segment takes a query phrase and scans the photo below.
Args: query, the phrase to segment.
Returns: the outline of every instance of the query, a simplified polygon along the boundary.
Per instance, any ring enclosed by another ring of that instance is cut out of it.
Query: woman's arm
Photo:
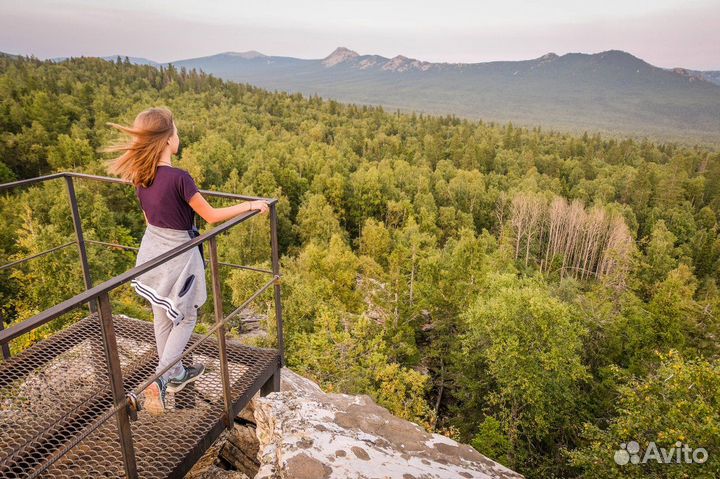
[[[197,214],[210,224],[222,222],[229,219],[237,216],[247,211],[255,209],[259,209],[261,214],[267,213],[268,209],[267,202],[261,200],[247,201],[229,207],[215,208],[207,202],[200,192],[196,192],[190,199],[188,203]]]

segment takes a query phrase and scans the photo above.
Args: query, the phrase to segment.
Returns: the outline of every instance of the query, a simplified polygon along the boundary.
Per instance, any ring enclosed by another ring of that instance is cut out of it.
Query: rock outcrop
[[[329,55],[323,59],[322,63],[327,67],[331,67],[340,63],[356,58],[360,55],[358,53],[348,49],[344,47],[339,47]]]
[[[367,395],[326,394],[318,385],[287,368],[281,370],[281,391],[261,398],[258,394],[236,419],[234,428],[225,432],[188,475],[190,479],[230,478],[237,479],[253,478],[260,479],[290,478],[294,479],[367,478],[429,479],[434,478],[523,478],[519,474],[485,457],[472,448],[441,435],[428,433],[418,425],[394,416],[386,409],[378,405]]]

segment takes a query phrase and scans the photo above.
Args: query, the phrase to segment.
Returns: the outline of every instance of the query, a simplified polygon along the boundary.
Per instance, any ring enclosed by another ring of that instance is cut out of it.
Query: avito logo
[[[708,451],[702,447],[694,449],[679,441],[676,442],[674,446],[668,449],[662,447],[658,447],[654,442],[650,442],[642,455],[641,454],[639,442],[634,441],[620,444],[620,448],[615,452],[614,457],[615,462],[619,465],[646,463],[650,461],[655,461],[660,464],[681,463],[696,463],[701,464],[706,462],[708,458]]]

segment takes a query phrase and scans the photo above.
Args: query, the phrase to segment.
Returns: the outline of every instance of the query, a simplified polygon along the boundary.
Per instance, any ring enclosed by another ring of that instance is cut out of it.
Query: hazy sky
[[[118,54],[141,57],[163,62],[232,51],[256,50],[265,54],[322,59],[338,46],[344,46],[363,54],[378,54],[389,57],[400,54],[422,60],[440,62],[476,62],[535,58],[549,52],[560,54],[571,52],[593,53],[611,49],[625,50],[657,66],[720,70],[720,0],[611,0],[595,1],[569,0],[466,0],[272,0],[254,1],[232,0],[126,0],[115,2],[108,0],[0,0],[0,51],[46,58],[60,56],[102,56]]]

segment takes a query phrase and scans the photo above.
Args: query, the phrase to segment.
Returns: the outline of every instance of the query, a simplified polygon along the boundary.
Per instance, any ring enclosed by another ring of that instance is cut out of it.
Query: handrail
[[[16,187],[28,185],[45,181],[47,180],[66,177],[69,174],[65,172],[61,172],[48,175],[6,183],[0,185],[0,191]]]
[[[73,177],[96,180],[109,183],[115,183],[132,185],[131,181],[119,178],[102,176],[75,172],[61,172],[53,174],[1,184],[0,185],[0,191],[16,187],[28,185],[58,178]],[[269,200],[270,198],[241,195],[224,192],[219,192],[210,190],[198,189],[202,194],[220,198],[247,200]]]
[[[0,271],[11,267],[28,261],[34,259],[38,258],[53,252],[64,248],[76,243],[76,241],[72,241],[56,246],[42,252],[2,265],[0,265]]]

